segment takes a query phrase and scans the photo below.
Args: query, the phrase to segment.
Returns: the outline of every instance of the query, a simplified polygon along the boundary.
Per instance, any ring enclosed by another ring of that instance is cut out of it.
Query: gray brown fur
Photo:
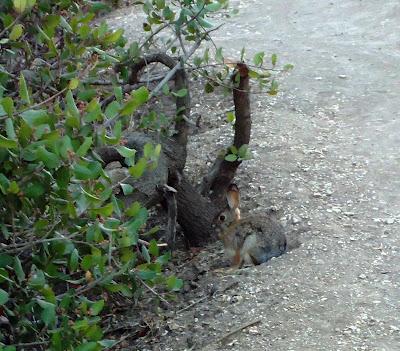
[[[227,193],[227,208],[217,217],[216,222],[219,237],[223,242],[226,254],[232,261],[232,265],[240,267],[244,264],[260,264],[268,261],[273,257],[277,257],[286,252],[287,246],[287,242],[285,232],[275,213],[271,211],[256,216],[241,218],[239,207],[239,196],[237,187],[230,187]]]

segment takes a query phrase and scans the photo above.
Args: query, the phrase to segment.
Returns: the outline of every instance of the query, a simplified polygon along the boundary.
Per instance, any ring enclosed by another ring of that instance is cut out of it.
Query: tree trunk
[[[185,236],[191,246],[196,247],[201,247],[213,240],[216,240],[215,233],[213,226],[213,221],[219,210],[210,200],[205,198],[200,195],[189,181],[184,178],[183,177],[175,187],[177,191],[178,222],[181,226]]]
[[[201,193],[187,180],[183,174],[187,154],[188,128],[187,122],[190,117],[190,100],[187,77],[185,72],[182,68],[177,70],[173,77],[176,91],[187,89],[187,94],[182,97],[177,97],[176,101],[177,117],[175,123],[176,134],[172,137],[162,141],[162,153],[166,161],[166,168],[159,171],[160,177],[154,179],[154,193],[157,194],[157,187],[166,185],[156,183],[164,179],[163,175],[168,174],[168,185],[176,189],[177,219],[189,244],[196,247],[203,246],[216,238],[212,222],[225,204],[223,200],[227,188],[232,181],[236,171],[241,161],[229,162],[224,160],[225,155],[217,158],[208,175],[204,178]],[[233,144],[238,149],[244,144],[249,144],[251,126],[249,92],[249,82],[248,69],[245,64],[239,63],[232,78],[235,85],[233,89],[233,96],[236,118]],[[146,56],[131,67],[130,84],[137,84],[139,71],[150,63],[160,62],[171,69],[176,68],[177,61],[164,54],[155,54]],[[111,147],[97,149],[100,155],[106,163],[116,160],[121,161],[121,156]],[[128,139],[127,147],[139,147],[143,142],[143,138],[148,139],[151,135],[141,136],[134,132]],[[240,79],[237,85],[236,80],[238,74]],[[139,143],[135,139],[140,138]]]

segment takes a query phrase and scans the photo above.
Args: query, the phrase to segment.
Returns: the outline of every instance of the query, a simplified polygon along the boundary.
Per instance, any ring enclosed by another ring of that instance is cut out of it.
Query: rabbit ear
[[[228,190],[226,196],[229,208],[232,209],[238,209],[240,204],[240,196],[239,189],[236,184],[231,184],[228,188]]]

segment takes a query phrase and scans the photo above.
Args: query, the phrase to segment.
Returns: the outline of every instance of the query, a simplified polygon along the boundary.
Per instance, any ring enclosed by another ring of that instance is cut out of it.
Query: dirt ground
[[[238,182],[242,189],[244,212],[273,205],[283,209],[288,230],[303,242],[300,247],[267,264],[234,272],[208,272],[201,260],[222,260],[222,248],[217,244],[199,255],[196,264],[201,277],[185,297],[187,308],[165,322],[167,328],[153,338],[148,337],[127,348],[135,350],[271,350],[275,351],[320,350],[400,350],[400,263],[399,240],[400,218],[400,59],[400,3],[396,0],[296,0],[248,0],[232,2],[241,11],[214,36],[217,43],[235,58],[244,44],[252,54],[258,51],[275,52],[282,63],[293,63],[296,67],[290,74],[280,78],[280,94],[273,98],[267,95],[252,95],[254,125],[252,137],[253,160],[242,165],[238,174]],[[229,132],[227,128],[205,128],[191,138],[189,170],[200,156],[212,158],[219,145],[223,145]],[[210,121],[221,118],[229,101],[222,99],[218,102],[203,96],[193,100],[193,109]],[[114,23],[123,21],[129,34],[129,8],[109,21]]]

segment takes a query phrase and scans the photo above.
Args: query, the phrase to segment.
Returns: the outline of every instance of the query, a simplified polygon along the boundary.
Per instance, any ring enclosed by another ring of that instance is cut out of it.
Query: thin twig
[[[13,113],[13,116],[17,116],[26,111],[35,109],[35,108],[39,107],[48,103],[57,97],[61,95],[66,91],[69,89],[67,88],[62,89],[62,90],[51,96],[45,100],[34,105],[28,107],[20,111]],[[5,117],[0,117],[0,120],[8,118],[8,116],[3,116]]]
[[[189,305],[177,311],[176,314],[178,314],[187,310],[199,303],[209,298],[208,294],[207,296],[205,296],[195,301]]]
[[[181,46],[183,52],[185,56],[187,56],[187,52],[184,44],[183,41],[180,30],[177,31],[177,36]]]
[[[120,338],[120,339],[110,346],[107,347],[103,350],[107,350],[112,349],[119,344],[122,343],[122,342],[130,337],[134,336],[137,332],[136,330],[135,332],[127,334],[124,336]]]
[[[150,243],[149,242],[142,239],[138,239],[138,243],[146,246],[150,246]],[[159,247],[166,247],[169,245],[166,243],[161,243],[156,245]]]
[[[156,35],[164,29],[169,26],[169,23],[165,23],[159,27],[139,46],[139,49],[141,49]]]
[[[159,294],[152,288],[141,279],[139,277],[139,281],[152,293],[156,296],[162,301],[168,305],[170,305],[170,303],[164,298]]]
[[[217,343],[222,342],[228,338],[249,327],[257,324],[261,323],[261,319],[257,319],[257,320],[250,322],[244,324],[238,327],[230,332],[226,334],[216,341]]]
[[[115,189],[117,187],[122,184],[130,178],[131,178],[131,175],[130,174],[128,175],[120,181],[113,185],[111,189]]]

